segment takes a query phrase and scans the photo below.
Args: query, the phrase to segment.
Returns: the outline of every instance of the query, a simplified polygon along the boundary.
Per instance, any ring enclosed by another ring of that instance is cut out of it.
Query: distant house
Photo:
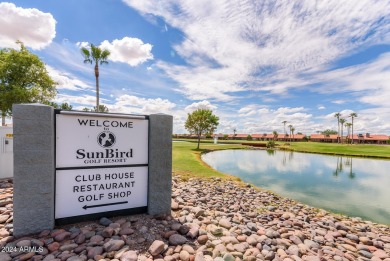
[[[354,143],[377,144],[386,144],[389,139],[389,136],[381,134],[373,134],[367,133],[365,134],[359,134],[353,135],[353,139]],[[348,137],[349,139],[352,137]]]
[[[280,134],[279,133],[276,139],[273,133],[264,133],[262,134],[237,134],[234,136],[233,134],[229,134],[228,139],[245,140],[247,139],[248,135],[252,135],[251,136],[253,140],[262,141],[269,141],[273,140],[280,141],[303,141],[306,135],[302,134],[295,134],[290,137],[289,135],[284,134]]]
[[[229,134],[228,137],[228,139],[242,140],[246,140],[249,134]]]
[[[192,139],[197,139],[198,137],[198,135],[196,134],[191,134],[186,137]],[[207,137],[205,135],[201,135],[200,137],[201,139],[205,139]]]
[[[218,139],[225,139],[226,136],[230,140],[247,140],[248,135],[251,135],[253,141],[269,141],[273,140],[281,142],[297,142],[305,140],[306,135],[302,134],[296,134],[292,135],[286,134],[278,134],[276,138],[273,133],[252,134],[247,134],[243,133],[239,134],[226,134],[221,133],[217,134],[214,134],[213,137],[218,137]],[[373,134],[367,133],[365,134],[354,134],[353,139],[355,144],[386,144],[389,140],[390,136],[381,134]],[[310,134],[310,141],[315,142],[320,142],[337,143],[340,138],[337,134]],[[187,138],[196,139],[198,138],[196,134],[174,134],[173,137],[176,138]],[[351,135],[348,136],[343,136],[343,143],[351,143]],[[202,135],[200,139],[205,139],[207,135]]]
[[[293,141],[297,142],[299,141],[303,141],[306,136],[307,135],[301,134],[295,134],[291,135],[285,134],[278,134],[278,136],[276,140],[279,141]]]
[[[354,143],[376,144],[385,144],[389,140],[389,136],[380,134],[371,134],[368,133],[364,134],[354,134],[353,137]],[[338,141],[337,137],[338,138],[336,134],[332,135],[320,134],[311,134],[310,137],[310,141],[317,142],[324,142],[337,143]],[[347,136],[343,136],[343,142],[351,142],[351,135]]]
[[[274,135],[273,134],[269,134],[266,133],[262,134],[255,134],[251,135],[253,139],[254,140],[269,141],[274,139]]]
[[[338,135],[336,134],[311,134],[310,137],[310,141],[318,142],[322,142],[337,143],[338,141]]]
[[[173,137],[176,138],[189,138],[189,134],[174,134]]]
[[[225,134],[220,133],[219,134],[215,134],[214,133],[213,138],[223,139],[225,136]]]

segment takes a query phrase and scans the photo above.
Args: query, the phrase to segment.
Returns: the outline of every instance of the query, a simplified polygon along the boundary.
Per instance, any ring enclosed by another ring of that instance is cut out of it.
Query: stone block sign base
[[[46,229],[53,229],[55,225],[55,173],[56,169],[55,162],[55,110],[50,106],[35,104],[20,104],[13,107],[14,141],[14,228],[14,236],[18,237],[39,232]],[[147,213],[153,215],[170,213],[171,196],[172,190],[171,184],[172,180],[172,127],[173,117],[165,114],[153,114],[149,116],[148,165],[148,200]]]

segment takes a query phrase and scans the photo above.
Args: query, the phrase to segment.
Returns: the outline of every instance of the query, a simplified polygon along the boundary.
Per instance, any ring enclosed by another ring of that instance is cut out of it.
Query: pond
[[[218,171],[236,176],[259,187],[270,190],[278,194],[312,206],[325,209],[333,212],[361,218],[384,224],[390,224],[390,161],[373,159],[332,156],[284,151],[248,150],[224,150],[204,154],[201,159]]]

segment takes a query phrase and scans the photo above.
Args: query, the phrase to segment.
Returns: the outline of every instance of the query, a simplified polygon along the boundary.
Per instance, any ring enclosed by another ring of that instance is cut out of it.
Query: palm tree
[[[345,127],[347,127],[347,135],[348,139],[351,139],[351,135],[350,137],[351,131],[350,133],[351,129],[352,123],[347,122],[346,124],[345,122]]]
[[[337,118],[338,128],[338,136],[337,139],[339,144],[340,142],[339,138],[340,136],[340,119],[341,113],[338,112],[334,114],[334,118],[335,117]]]
[[[233,133],[234,133],[233,138],[234,141],[236,134],[236,128],[234,128]]]
[[[290,143],[292,141],[291,138],[291,130],[293,127],[293,125],[289,124],[291,125],[288,125],[289,131],[290,129],[289,135],[290,133]]]
[[[100,108],[99,103],[99,65],[108,64],[107,60],[109,55],[110,55],[110,51],[107,50],[103,50],[97,46],[90,44],[90,49],[83,47],[81,48],[82,54],[84,57],[84,63],[91,63],[89,64],[95,63],[94,71],[96,80],[96,107],[99,111]]]
[[[287,121],[285,119],[282,123],[284,124],[284,128],[285,138],[285,142],[286,140],[287,133],[286,130],[286,125]]]
[[[342,118],[340,119],[339,120],[341,131],[341,143],[343,143],[343,126],[346,121],[346,120]]]
[[[273,135],[274,141],[278,138],[278,134],[277,131],[273,131]]]
[[[351,144],[355,143],[354,142],[353,137],[353,130],[354,118],[359,116],[356,114],[358,113],[352,112],[350,115],[351,119],[352,129],[352,139]]]
[[[294,140],[294,134],[295,128],[293,127],[291,129],[291,133]]]

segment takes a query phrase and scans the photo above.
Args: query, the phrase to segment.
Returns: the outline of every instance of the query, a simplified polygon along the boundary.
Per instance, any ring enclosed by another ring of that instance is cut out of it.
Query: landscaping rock
[[[156,256],[163,252],[166,246],[164,242],[159,240],[155,240],[149,248],[148,251],[152,256]]]
[[[13,204],[0,205],[0,216],[8,216],[6,221],[0,224],[0,246],[6,247],[38,248],[37,252],[0,252],[0,261],[20,260],[43,261],[97,261],[101,260],[128,261],[174,261],[178,260],[189,261],[234,261],[238,260],[249,261],[264,260],[287,261],[317,260],[356,261],[390,261],[390,227],[359,219],[341,216],[313,208],[250,186],[244,186],[238,182],[214,178],[200,179],[191,178],[182,180],[174,174],[172,185],[172,201],[177,203],[170,215],[151,216],[144,214],[85,222],[43,231],[35,235],[16,239],[12,237],[13,227],[12,221]],[[2,196],[12,200],[12,182],[3,189],[0,181],[0,202]]]
[[[187,239],[185,237],[178,234],[174,234],[169,237],[169,244],[174,246],[179,245],[181,245],[187,242]]]

